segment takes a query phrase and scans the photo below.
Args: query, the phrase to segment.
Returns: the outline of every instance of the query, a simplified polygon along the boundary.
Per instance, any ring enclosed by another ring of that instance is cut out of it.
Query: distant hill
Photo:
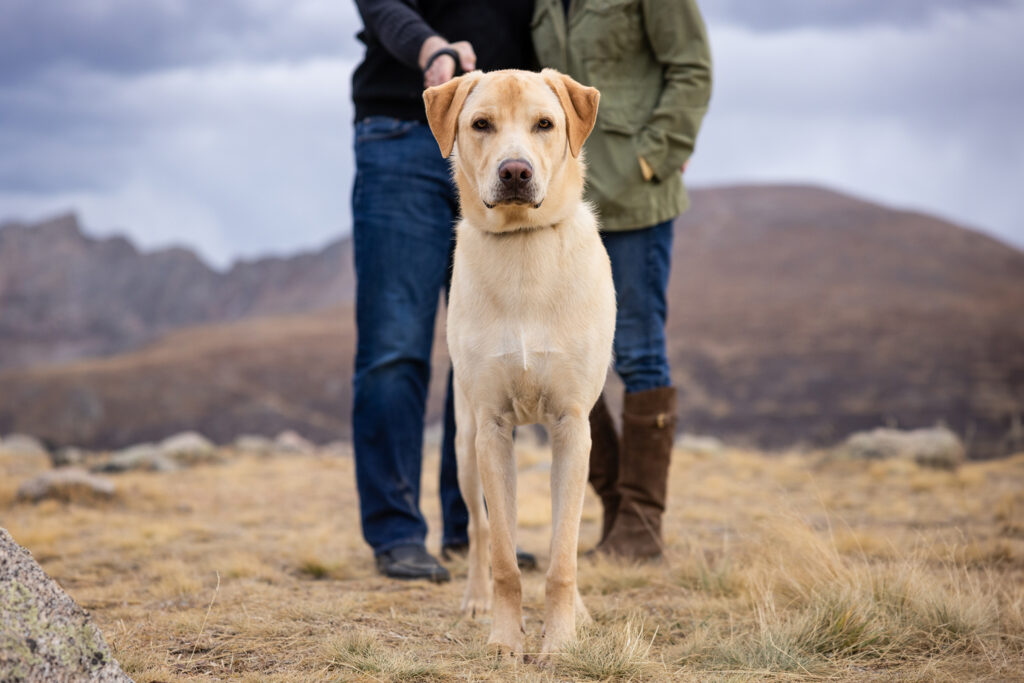
[[[138,350],[114,356],[8,371],[0,375],[0,433],[17,430],[37,434],[53,443],[111,447],[158,439],[182,430],[196,429],[223,444],[241,433],[275,434],[289,427],[321,442],[347,434],[351,397],[351,373],[354,348],[354,327],[351,306],[310,315],[256,317],[234,322],[184,328]]]
[[[238,263],[225,273],[214,271],[188,249],[176,248],[141,254],[125,237],[98,239],[84,235],[75,216],[71,213],[36,224],[8,223],[0,227],[0,369],[112,354],[137,347],[168,331],[190,325],[236,320],[247,316],[302,312],[351,302],[354,286],[349,240],[337,240],[320,251],[287,258],[270,258]]]
[[[1009,435],[1024,415],[1024,253],[984,235],[920,213],[893,210],[819,188],[770,186],[724,188],[694,193],[693,209],[677,223],[670,297],[670,341],[674,374],[683,389],[681,408],[685,429],[746,439],[763,447],[830,443],[855,430],[887,423],[911,428],[944,421],[971,442],[973,455],[992,455],[1024,447],[1024,434]]]
[[[750,186],[693,191],[693,209],[676,224],[668,338],[674,376],[681,389],[681,428],[769,448],[833,443],[855,429],[885,424],[913,427],[945,422],[968,440],[973,457],[994,456],[1024,447],[1024,253],[981,234],[925,215],[898,211],[814,187]],[[8,226],[0,229],[0,365],[0,432],[24,429],[60,443],[114,446],[194,427],[221,441],[243,431],[271,433],[290,426],[321,440],[347,435],[354,336],[351,308],[353,281],[349,241],[338,241],[319,253],[255,262],[216,274],[185,250],[140,255],[127,241],[84,238],[70,217],[38,226]],[[439,417],[441,378],[447,366],[439,337],[429,418]],[[52,361],[126,351],[113,357],[57,363]]]

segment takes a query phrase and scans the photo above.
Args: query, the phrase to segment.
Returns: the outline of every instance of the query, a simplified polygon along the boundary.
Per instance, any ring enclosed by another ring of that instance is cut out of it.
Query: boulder
[[[189,431],[174,435],[163,440],[159,445],[159,449],[163,456],[180,465],[189,466],[197,464],[219,461],[220,455],[216,445],[205,437],[196,432]]]
[[[90,681],[103,683],[131,681],[113,657],[102,634],[85,611],[46,574],[27,550],[17,544],[5,529],[0,528],[0,680],[55,683]]]
[[[337,440],[328,443],[320,447],[319,451],[325,455],[335,457],[352,457],[354,454],[352,442],[348,441]]]
[[[83,465],[89,456],[88,452],[82,449],[75,447],[62,447],[51,453],[51,459],[54,466],[57,467],[78,466]]]
[[[285,453],[308,455],[317,452],[317,446],[297,433],[291,430],[287,430],[280,433],[275,440],[275,447],[278,452]]]
[[[923,466],[945,469],[954,469],[964,462],[966,455],[965,446],[958,436],[945,426],[925,429],[905,430],[882,428],[856,433],[850,436],[831,452],[834,458],[850,460],[876,460],[899,459],[912,461]]]
[[[114,452],[106,459],[94,465],[91,469],[95,472],[104,472],[113,473],[131,471],[149,471],[164,472],[178,469],[177,463],[165,455],[162,449],[156,445],[147,443],[133,446]]]
[[[698,455],[707,456],[712,456],[721,455],[725,449],[724,443],[716,437],[695,435],[695,434],[684,433],[677,436],[674,442],[674,448],[678,450]]]
[[[260,455],[270,455],[274,453],[277,447],[272,439],[261,435],[244,434],[237,437],[233,442],[232,446],[235,450],[246,453]]]
[[[111,481],[88,473],[83,470],[75,468],[63,468],[46,472],[23,482],[16,492],[17,500],[25,502],[38,502],[44,500],[56,500],[64,502],[89,503],[113,499],[115,492],[115,486]]]
[[[27,434],[10,434],[0,440],[0,452],[16,455],[43,456],[49,456],[48,451],[44,445],[36,438],[28,435]]]
[[[18,434],[12,434],[0,439],[0,477],[6,477],[14,479],[20,479],[36,475],[42,472],[49,471],[52,467],[51,458],[49,454],[39,441],[32,437]]]

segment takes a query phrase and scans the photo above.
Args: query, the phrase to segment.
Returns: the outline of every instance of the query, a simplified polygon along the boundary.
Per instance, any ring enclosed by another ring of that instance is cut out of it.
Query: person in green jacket
[[[704,23],[695,0],[537,0],[531,30],[539,64],[563,71],[581,83],[600,89],[601,98],[596,127],[584,147],[588,167],[586,197],[598,210],[604,242],[611,260],[618,307],[614,347],[616,371],[625,385],[621,439],[602,396],[591,415],[592,445],[589,480],[601,499],[604,511],[599,553],[631,559],[659,557],[662,553],[661,518],[665,508],[668,469],[676,421],[676,390],[672,386],[665,345],[666,295],[671,255],[673,220],[689,207],[681,173],[694,150],[697,134],[711,95],[711,57]]]

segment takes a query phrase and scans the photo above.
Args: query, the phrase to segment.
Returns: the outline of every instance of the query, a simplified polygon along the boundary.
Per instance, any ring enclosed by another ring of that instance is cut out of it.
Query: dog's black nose
[[[501,163],[498,169],[499,177],[504,186],[517,187],[527,184],[532,177],[533,173],[532,165],[526,160],[522,159],[507,159]]]

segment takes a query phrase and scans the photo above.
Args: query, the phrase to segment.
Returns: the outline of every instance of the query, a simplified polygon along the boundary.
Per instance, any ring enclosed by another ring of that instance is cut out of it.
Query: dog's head
[[[427,119],[444,157],[454,156],[454,168],[463,214],[482,229],[497,232],[547,225],[561,220],[580,197],[583,183],[582,146],[595,124],[599,98],[598,90],[584,86],[556,71],[547,68],[540,74],[522,71],[473,72],[424,91]]]

